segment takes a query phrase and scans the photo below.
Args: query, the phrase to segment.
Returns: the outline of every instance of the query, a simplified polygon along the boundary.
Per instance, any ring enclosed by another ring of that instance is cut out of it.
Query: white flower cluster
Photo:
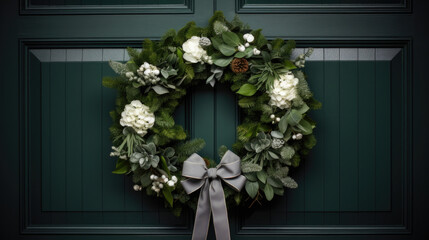
[[[113,157],[117,156],[121,159],[125,160],[127,159],[127,155],[126,155],[125,151],[121,150],[120,152],[119,149],[114,146],[112,146],[112,150],[113,150],[110,154],[111,157]]]
[[[170,187],[174,187],[178,181],[177,177],[173,175],[170,180],[164,175],[163,175],[160,177],[159,177],[155,175],[151,175],[150,178],[153,182],[152,183],[152,190],[158,193],[164,186],[164,184],[166,184]]]
[[[207,53],[200,44],[200,40],[201,38],[197,36],[193,36],[189,39],[184,43],[183,43],[182,47],[185,53],[183,54],[183,58],[187,61],[192,63],[196,63],[200,62],[202,64],[204,63],[213,64],[213,62],[210,55],[208,57]]]
[[[270,98],[269,104],[277,107],[281,109],[291,108],[291,101],[298,97],[297,87],[299,79],[294,76],[292,72],[285,73],[287,74],[280,75],[280,79],[275,79],[273,87],[269,92]]]
[[[121,114],[120,124],[125,127],[130,127],[134,129],[141,137],[147,134],[147,130],[153,127],[155,121],[155,117],[153,113],[149,109],[149,107],[143,104],[139,100],[135,100],[126,105],[124,110]]]
[[[161,73],[157,67],[146,62],[143,63],[137,71],[137,76],[132,72],[128,72],[124,75],[131,81],[136,81],[144,86],[147,85],[153,85],[160,81],[160,77],[157,76]]]
[[[243,35],[243,39],[247,42],[243,45],[239,45],[238,47],[238,51],[243,52],[247,49],[246,48],[250,46],[250,42],[251,44],[254,40],[255,39],[253,35],[249,33],[247,33]],[[257,47],[253,48],[253,54],[255,55],[259,55],[261,52],[256,48]]]

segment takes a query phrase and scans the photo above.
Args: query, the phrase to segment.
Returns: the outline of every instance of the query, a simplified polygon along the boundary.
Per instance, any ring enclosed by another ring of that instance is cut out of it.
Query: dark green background
[[[419,3],[403,1],[305,1],[301,6],[292,1],[208,1],[100,1],[47,1],[23,0],[19,3],[1,2],[1,92],[2,106],[1,169],[1,237],[7,239],[189,239],[194,215],[188,211],[180,218],[175,217],[156,200],[134,192],[129,178],[111,174],[115,161],[108,156],[110,147],[108,111],[113,108],[115,91],[101,87],[101,76],[114,74],[105,62],[110,59],[126,61],[125,46],[138,46],[143,38],[157,39],[169,28],[178,29],[191,19],[203,26],[215,10],[222,10],[229,19],[236,13],[253,28],[262,28],[268,38],[296,39],[300,49],[311,46],[317,49],[308,62],[306,72],[315,97],[324,103],[323,108],[311,114],[318,122],[316,133],[319,142],[310,156],[292,173],[299,185],[299,189],[287,191],[285,196],[255,209],[229,209],[232,239],[307,239],[311,238],[364,239],[422,239],[428,235],[426,215],[428,211],[427,171],[428,165],[425,156],[428,114],[426,93],[428,89],[425,58],[428,53],[426,30],[423,25],[427,8]],[[239,120],[235,99],[226,86],[218,85],[213,89],[205,85],[192,91],[176,113],[176,119],[188,129],[193,137],[203,137],[208,144],[200,154],[216,159],[217,148],[224,144],[230,146],[235,140],[235,127]],[[211,232],[208,238],[215,239]]]

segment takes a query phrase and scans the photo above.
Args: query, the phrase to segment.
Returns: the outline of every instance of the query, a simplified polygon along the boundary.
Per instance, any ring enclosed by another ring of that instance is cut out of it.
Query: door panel
[[[428,162],[424,160],[428,130],[425,125],[428,120],[424,57],[429,53],[426,47],[428,38],[424,28],[414,27],[425,20],[424,4],[407,1],[299,1],[216,0],[188,1],[76,1],[53,1],[23,0],[18,4],[2,1],[1,47],[6,58],[1,58],[1,95],[7,117],[2,118],[2,151],[5,157],[0,168],[3,188],[1,236],[10,239],[190,239],[194,213],[186,210],[181,218],[176,218],[155,199],[133,191],[131,178],[112,174],[114,162],[109,156],[111,143],[108,128],[111,122],[108,112],[114,108],[115,91],[102,87],[101,77],[114,74],[107,64],[108,60],[124,61],[128,59],[124,46],[140,47],[141,40],[147,37],[156,40],[169,28],[178,29],[191,19],[203,27],[215,10],[222,10],[230,20],[236,13],[253,28],[262,28],[267,38],[296,39],[299,47],[294,54],[299,54],[306,47],[316,47],[305,68],[314,96],[324,104],[322,109],[310,114],[319,123],[315,131],[319,144],[292,174],[300,188],[286,191],[285,197],[276,197],[271,203],[251,208],[230,208],[231,239],[323,239],[327,237],[341,239],[422,239],[429,234],[425,225],[429,198],[426,183]],[[217,150],[221,145],[231,146],[236,136],[235,129],[241,118],[235,97],[225,85],[217,84],[215,88],[202,86],[192,89],[175,114],[175,119],[189,131],[192,137],[204,138],[207,144],[200,154],[218,161]],[[208,239],[215,239],[212,230]],[[345,12],[365,14],[341,14]]]

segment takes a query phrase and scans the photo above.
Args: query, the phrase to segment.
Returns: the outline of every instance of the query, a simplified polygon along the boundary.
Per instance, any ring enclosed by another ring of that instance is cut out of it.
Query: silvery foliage
[[[138,164],[145,170],[149,169],[151,167],[155,168],[159,165],[160,158],[157,154],[156,148],[155,144],[151,142],[151,143],[140,145],[135,147],[135,152],[131,155],[130,160],[131,163]]]

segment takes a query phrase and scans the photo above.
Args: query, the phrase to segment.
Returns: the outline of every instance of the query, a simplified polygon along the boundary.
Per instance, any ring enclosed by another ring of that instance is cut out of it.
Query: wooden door
[[[101,77],[114,74],[108,65],[107,60],[126,61],[128,57],[124,48],[128,46],[138,47],[144,38],[157,39],[170,28],[179,29],[190,20],[204,26],[214,11],[221,10],[230,20],[236,13],[254,29],[262,28],[267,38],[296,39],[298,44],[297,55],[308,47],[316,48],[305,69],[316,98],[323,103],[323,108],[311,114],[318,123],[316,134],[319,143],[293,174],[300,188],[287,191],[284,197],[277,197],[268,204],[250,209],[230,209],[232,239],[422,239],[429,234],[425,225],[429,199],[426,173],[429,165],[425,158],[428,113],[426,105],[428,84],[426,78],[427,33],[424,25],[427,7],[421,1],[401,0],[330,0],[308,0],[304,1],[282,0],[163,0],[152,1],[134,0],[22,0],[1,2],[1,48],[2,150],[1,184],[3,192],[1,199],[1,236],[7,239],[190,239],[194,213],[187,211],[177,219],[156,200],[133,191],[130,178],[111,174],[115,162],[109,156],[110,148],[108,111],[114,107],[115,91],[101,86]],[[208,142],[201,154],[216,160],[219,145],[231,146],[235,139],[235,128],[239,121],[235,98],[224,85],[219,84],[214,88],[204,86],[193,91],[179,109],[176,120],[187,127],[193,137],[202,137]],[[214,239],[212,231],[208,238]]]

